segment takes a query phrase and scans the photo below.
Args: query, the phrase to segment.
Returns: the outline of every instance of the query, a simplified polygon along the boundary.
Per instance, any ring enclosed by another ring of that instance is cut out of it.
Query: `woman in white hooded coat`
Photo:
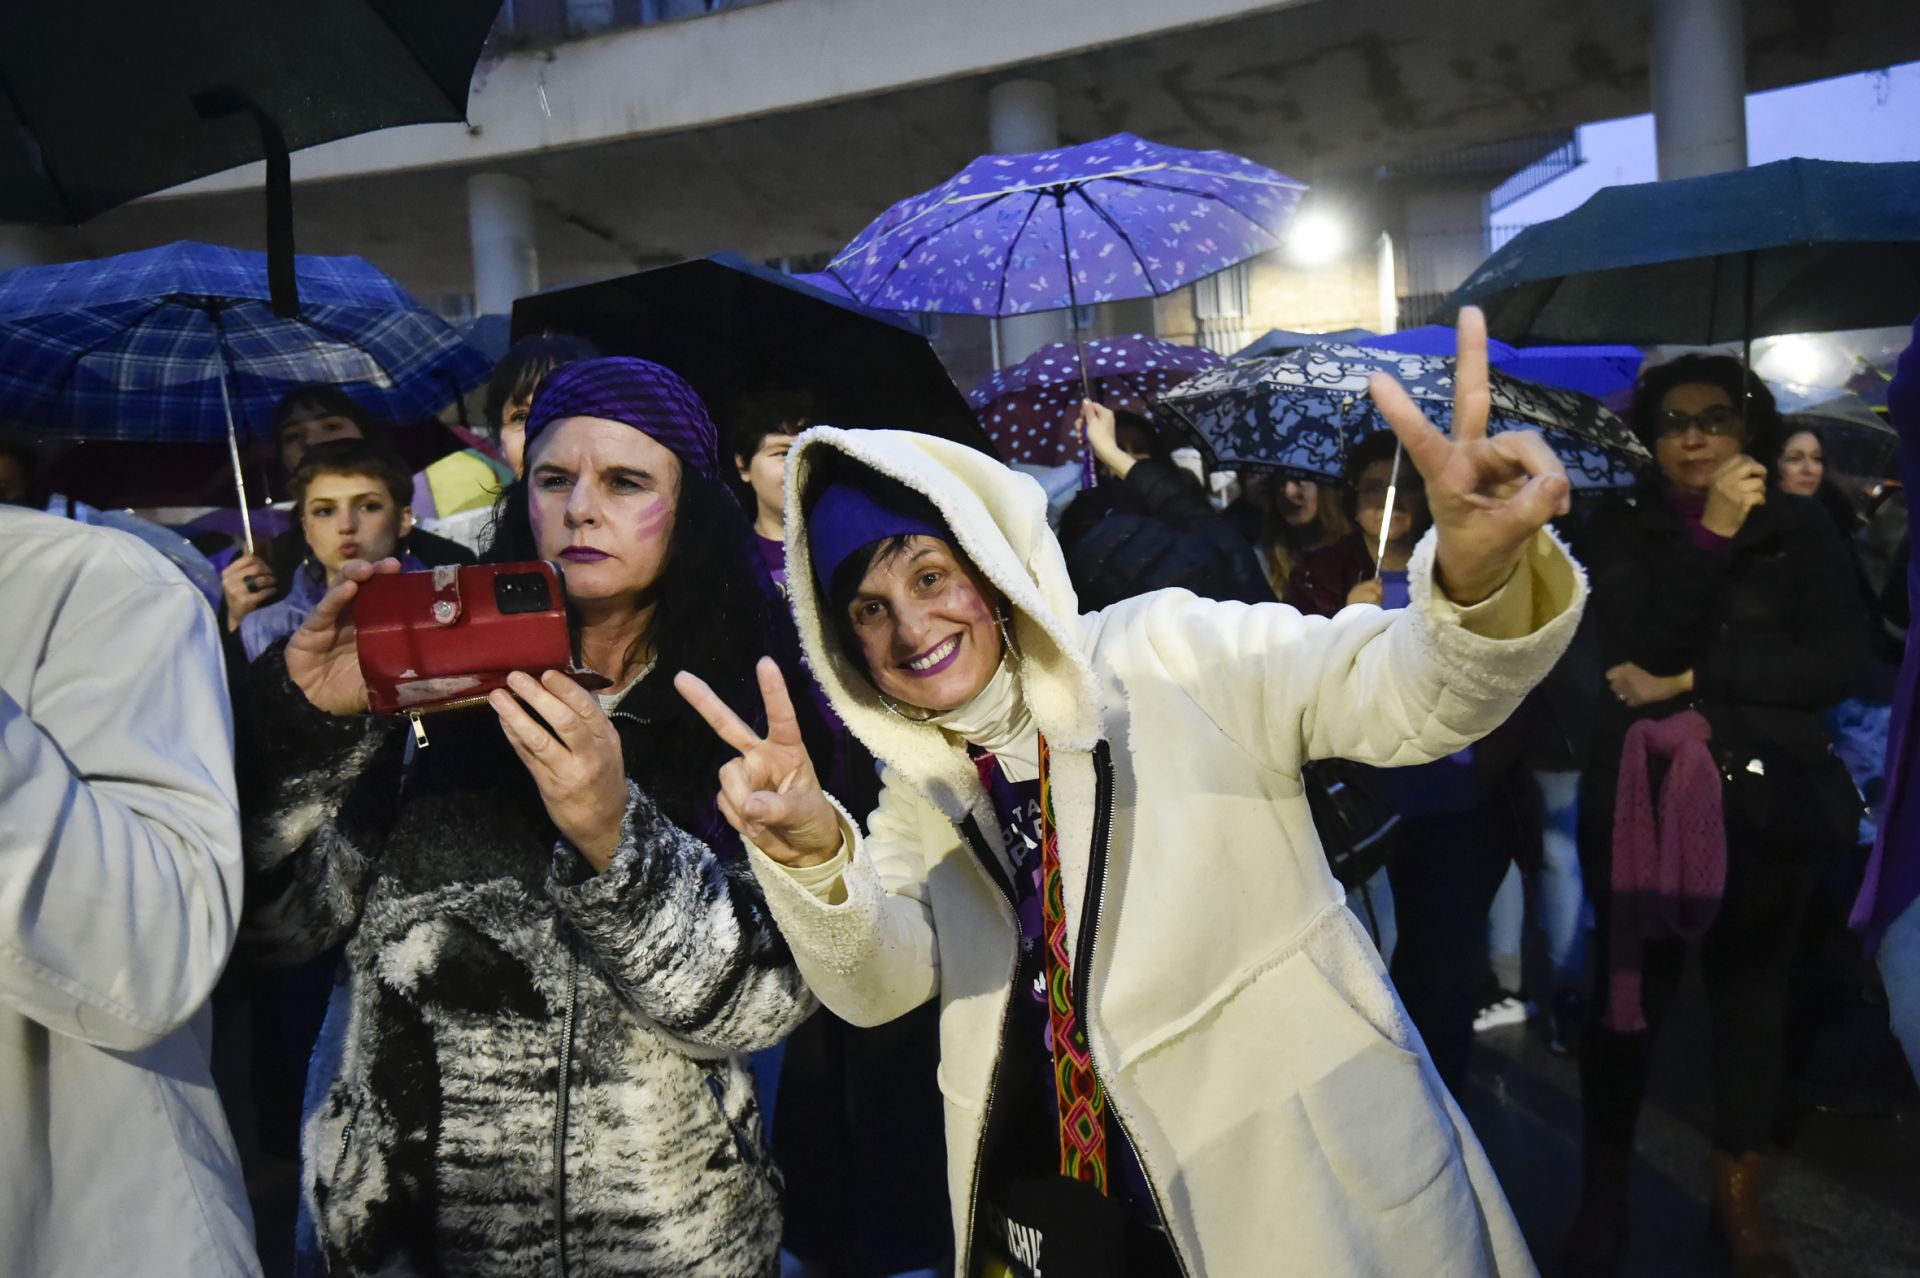
[[[1389,378],[1372,389],[1426,481],[1436,526],[1410,564],[1411,606],[1311,619],[1282,604],[1217,603],[1169,589],[1080,616],[1038,486],[981,454],[920,434],[816,428],[801,436],[788,463],[788,554],[792,600],[808,659],[838,713],[888,770],[866,834],[823,796],[790,722],[776,669],[761,663],[770,727],[759,737],[682,674],[680,688],[741,755],[722,772],[722,810],[744,836],[769,904],[814,992],[854,1024],[879,1024],[938,997],[950,1184],[960,1274],[1530,1275],[1529,1253],[1483,1152],[1440,1080],[1323,859],[1300,784],[1304,761],[1339,756],[1385,766],[1425,762],[1457,751],[1497,725],[1555,662],[1577,625],[1585,580],[1544,524],[1567,503],[1566,475],[1538,435],[1486,437],[1485,331],[1471,311],[1464,318],[1454,440],[1436,431]]]

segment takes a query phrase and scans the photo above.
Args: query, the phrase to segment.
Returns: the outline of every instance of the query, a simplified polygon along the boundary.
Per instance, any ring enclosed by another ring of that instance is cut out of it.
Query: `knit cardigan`
[[[599,876],[553,832],[533,786],[485,709],[438,717],[401,790],[404,727],[395,721],[321,714],[290,682],[281,646],[251,667],[248,700],[257,729],[245,790],[249,890],[242,946],[293,963],[344,943],[349,999],[339,1068],[303,1135],[303,1182],[331,1274],[700,1275],[753,1278],[774,1272],[780,1225],[778,1178],[763,1143],[752,1082],[737,1055],[783,1039],[814,1007],[750,872],[681,830],[632,782],[618,852]],[[632,773],[645,721],[614,711]]]

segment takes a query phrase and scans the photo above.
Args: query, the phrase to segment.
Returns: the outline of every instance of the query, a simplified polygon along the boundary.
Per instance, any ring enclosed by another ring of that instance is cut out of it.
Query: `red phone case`
[[[549,562],[441,568],[376,576],[361,585],[354,602],[357,655],[373,713],[411,715],[478,704],[516,669],[538,676],[548,670],[565,670],[590,690],[607,686],[606,678],[574,667],[560,572]]]

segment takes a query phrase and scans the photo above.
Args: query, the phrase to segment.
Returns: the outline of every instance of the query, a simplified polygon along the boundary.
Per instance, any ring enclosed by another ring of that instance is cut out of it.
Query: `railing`
[[[597,34],[609,30],[704,17],[723,11],[763,3],[770,0],[504,0],[495,29],[495,44],[509,47],[546,44]]]

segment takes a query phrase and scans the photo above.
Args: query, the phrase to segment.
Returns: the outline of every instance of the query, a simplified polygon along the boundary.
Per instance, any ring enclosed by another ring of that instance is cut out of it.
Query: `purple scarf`
[[[604,357],[577,361],[558,368],[537,388],[524,433],[529,456],[538,435],[554,421],[572,417],[592,417],[621,422],[653,438],[706,478],[713,478],[718,466],[718,431],[702,400],[687,382],[663,366],[635,357]]]
[[[1725,887],[1727,856],[1722,808],[1722,777],[1708,746],[1712,728],[1699,712],[1688,710],[1661,720],[1641,720],[1633,724],[1625,737],[1615,806],[1612,857],[1609,997],[1603,1023],[1617,1033],[1646,1030],[1642,1004],[1641,959],[1643,942],[1670,935],[1691,939],[1702,935],[1715,919]],[[1648,765],[1649,755],[1670,761],[1655,814]]]

